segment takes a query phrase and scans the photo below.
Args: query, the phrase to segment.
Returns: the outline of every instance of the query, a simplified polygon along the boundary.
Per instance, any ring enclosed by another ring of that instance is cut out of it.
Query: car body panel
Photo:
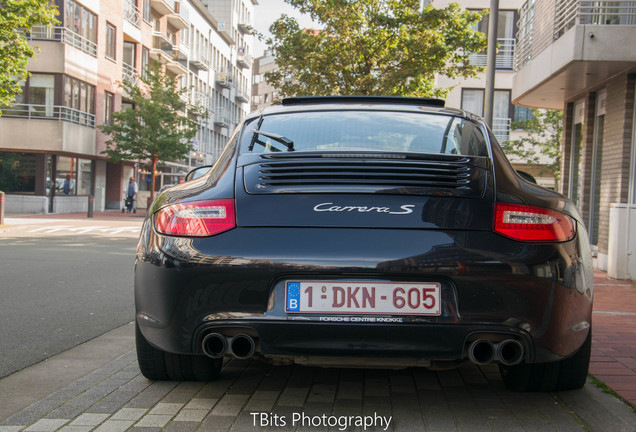
[[[326,181],[325,188],[307,185],[302,168],[293,172],[301,181],[271,185],[268,178],[271,162],[284,163],[283,175],[309,160],[316,162],[316,155],[304,153],[246,154],[249,133],[263,115],[282,115],[289,112],[313,112],[320,106],[274,107],[265,112],[252,113],[235,132],[210,174],[165,191],[156,199],[144,223],[139,242],[135,276],[135,301],[139,328],[150,344],[164,351],[185,354],[202,354],[202,338],[214,331],[231,337],[241,331],[255,338],[257,354],[272,360],[327,363],[329,358],[388,359],[384,364],[431,364],[437,362],[457,362],[467,359],[467,343],[484,335],[496,342],[509,336],[524,346],[523,362],[551,362],[573,355],[585,341],[590,330],[593,295],[593,274],[588,237],[576,206],[567,198],[522,179],[510,165],[491,133],[481,126],[488,139],[488,157],[467,157],[475,187],[466,193],[445,187],[386,187],[385,183],[360,185]],[[440,283],[442,304],[440,316],[374,315],[363,320],[356,314],[290,314],[285,312],[285,281],[393,282],[400,283],[431,282]],[[571,240],[552,243],[523,243],[493,232],[495,202],[529,205],[557,210],[576,222],[576,236]],[[154,230],[154,214],[167,205],[218,199],[235,199],[236,228],[211,237],[194,238],[160,235]],[[458,156],[380,154],[372,152],[363,155],[330,152],[323,162],[339,167],[351,167],[352,159],[369,165],[390,161],[391,168],[422,163],[456,163]],[[356,103],[329,105],[328,110],[355,109],[425,112],[462,117],[478,123],[479,119],[460,111],[445,108]]]

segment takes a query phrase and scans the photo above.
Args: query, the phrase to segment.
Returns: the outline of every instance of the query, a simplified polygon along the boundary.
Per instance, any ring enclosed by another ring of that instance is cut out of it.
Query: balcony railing
[[[218,107],[214,110],[216,114],[214,120],[214,125],[220,127],[228,127],[230,123],[229,120],[226,109],[222,107]]]
[[[209,69],[210,65],[209,59],[207,53],[202,50],[200,51],[191,53],[192,55],[190,59],[190,63],[196,66],[197,68],[207,70]]]
[[[140,28],[142,18],[140,9],[137,6],[134,0],[124,0],[123,9],[124,7],[123,14],[124,18],[129,22],[135,26]]]
[[[95,115],[65,106],[51,105],[25,104],[15,104],[3,109],[3,117],[8,117],[31,119],[42,119],[64,121],[95,128]]]
[[[173,55],[174,46],[172,41],[167,36],[162,33],[154,30],[152,34],[153,38],[153,43],[152,47],[151,54],[162,54],[167,58],[172,59]]]
[[[240,102],[246,103],[249,102],[249,96],[248,98],[247,92],[237,88],[236,90],[235,99]]]
[[[511,118],[493,118],[492,131],[495,136],[500,143],[504,143],[510,139],[511,123]]]
[[[514,65],[514,57],[515,53],[516,39],[512,38],[498,38],[497,41],[496,69],[507,69],[512,70]],[[470,61],[471,65],[482,66],[487,66],[487,54],[483,53],[478,53],[470,56]]]
[[[189,10],[186,4],[182,2],[175,2],[175,13],[168,15],[168,22],[176,28],[179,29],[184,29],[189,27]]]
[[[636,26],[636,1],[630,0],[596,1],[570,0],[529,0],[521,7],[519,22],[518,40],[515,58],[515,69],[518,70],[543,51],[575,25],[613,25]]]
[[[243,51],[239,50],[237,54],[237,65],[242,68],[249,68],[251,63],[252,59],[251,55],[247,54]]]
[[[132,84],[132,85],[136,85],[139,79],[138,74],[138,72],[135,67],[124,62],[122,66],[122,76],[123,80]]]
[[[43,26],[39,25],[32,27],[30,32],[26,35],[28,40],[41,40],[58,41],[72,46],[94,57],[97,57],[97,44],[65,27],[53,26]]]

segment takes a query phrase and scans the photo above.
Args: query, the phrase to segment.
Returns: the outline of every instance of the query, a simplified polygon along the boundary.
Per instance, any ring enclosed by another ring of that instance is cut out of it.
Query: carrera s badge
[[[389,207],[382,207],[376,206],[372,207],[364,206],[340,206],[328,202],[316,205],[313,209],[316,212],[354,212],[367,213],[371,212],[384,213],[394,215],[405,215],[413,213],[413,209],[416,205],[401,205],[399,210],[393,209]]]

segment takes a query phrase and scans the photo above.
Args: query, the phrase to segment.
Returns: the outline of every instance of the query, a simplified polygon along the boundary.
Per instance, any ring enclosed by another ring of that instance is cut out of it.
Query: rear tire
[[[513,366],[499,366],[504,383],[509,390],[523,392],[547,392],[580,389],[585,383],[587,378],[591,351],[592,332],[590,328],[587,338],[579,350],[572,356],[560,361],[549,363],[520,364]]]
[[[182,381],[212,381],[218,377],[222,366],[222,358],[214,359],[205,356],[177,354],[166,352],[158,349],[149,344],[141,332],[138,324],[135,322],[136,332],[136,346],[138,362],[142,374],[148,379],[161,381],[165,380]]]

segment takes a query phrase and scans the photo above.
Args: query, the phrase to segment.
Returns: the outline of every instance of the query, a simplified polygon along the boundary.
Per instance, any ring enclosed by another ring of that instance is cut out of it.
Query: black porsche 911
[[[326,366],[450,368],[467,361],[480,365],[497,362],[507,388],[522,391],[548,391],[580,388],[585,382],[590,357],[593,284],[590,246],[578,208],[564,196],[531,183],[514,170],[482,120],[463,111],[445,108],[443,101],[428,98],[360,97],[313,97],[284,99],[282,105],[251,113],[235,131],[217,162],[205,175],[164,191],[154,202],[142,228],[136,260],[135,289],[138,361],[143,374],[150,379],[212,380],[220,373],[223,357],[258,358],[281,364],[291,363]]]

